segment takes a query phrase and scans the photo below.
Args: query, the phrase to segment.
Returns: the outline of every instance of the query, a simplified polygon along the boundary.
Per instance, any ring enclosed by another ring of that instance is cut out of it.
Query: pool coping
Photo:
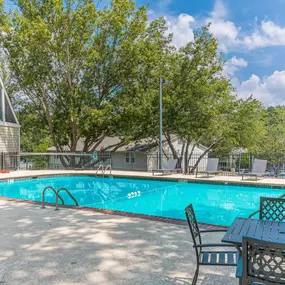
[[[58,207],[60,208],[64,208],[83,211],[97,213],[112,215],[116,215],[125,217],[142,219],[147,220],[172,224],[181,226],[188,227],[187,221],[181,219],[169,218],[152,215],[140,214],[120,211],[114,210],[110,210],[98,208],[92,208],[79,206],[65,205],[59,204]],[[25,200],[0,196],[0,200],[4,201],[20,203],[28,204],[33,205],[37,205],[41,206],[43,204],[40,202],[29,200]],[[222,226],[204,223],[198,223],[199,227],[209,230],[215,229],[216,230],[225,230],[229,228],[228,226]],[[45,206],[55,207],[55,204],[49,203],[45,203]]]
[[[256,183],[257,182],[251,180],[233,181],[214,180],[210,180],[207,178],[196,178],[194,179],[190,177],[188,178],[157,176],[147,176],[116,174],[87,173],[81,172],[76,173],[72,172],[65,172],[67,173],[61,172],[63,173],[57,173],[45,174],[41,173],[34,175],[33,174],[25,176],[0,177],[0,183],[7,182],[10,180],[24,180],[46,178],[51,178],[59,176],[85,176],[109,178],[118,178],[140,180],[150,180],[165,181],[183,183],[191,183],[212,184],[219,185],[240,186],[255,187],[259,188],[280,189],[285,189],[285,180],[283,184],[276,184],[264,183],[260,182]]]

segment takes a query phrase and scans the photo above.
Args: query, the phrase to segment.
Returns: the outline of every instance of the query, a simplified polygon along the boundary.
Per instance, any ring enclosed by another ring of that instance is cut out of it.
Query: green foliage
[[[177,50],[171,43],[172,35],[166,35],[167,25],[163,17],[149,23],[147,17],[147,9],[143,6],[137,8],[134,1],[124,0],[114,0],[102,9],[98,9],[92,0],[15,0],[17,9],[8,13],[2,10],[0,23],[3,31],[0,36],[2,47],[6,54],[7,65],[13,88],[13,93],[22,94],[15,97],[14,104],[18,104],[19,116],[22,127],[22,151],[43,151],[53,144],[59,152],[67,144],[73,153],[80,138],[85,138],[84,151],[94,151],[94,146],[106,136],[119,135],[122,139],[122,144],[148,137],[157,138],[159,123],[159,98],[158,93],[160,76],[168,79],[171,83],[163,86],[163,121],[164,131],[167,138],[174,134],[185,141],[186,146],[200,144],[208,146],[203,155],[212,150],[229,152],[235,148],[243,148],[254,151],[258,149],[261,138],[265,139],[265,112],[261,103],[253,99],[241,100],[236,97],[228,78],[223,75],[224,63],[218,50],[218,42],[209,32],[209,26],[196,30],[194,41]],[[190,160],[191,152],[185,146],[185,154]]]
[[[279,106],[277,107],[268,107],[266,114],[266,122],[264,131],[263,135],[258,144],[258,151],[265,154],[272,155],[279,155],[285,153],[285,111],[284,107]]]
[[[49,133],[46,121],[41,118],[38,114],[32,107],[34,107],[30,105],[21,106],[21,109],[17,112],[17,116],[21,124],[21,151],[26,152],[47,152],[48,147],[52,146],[52,142]]]

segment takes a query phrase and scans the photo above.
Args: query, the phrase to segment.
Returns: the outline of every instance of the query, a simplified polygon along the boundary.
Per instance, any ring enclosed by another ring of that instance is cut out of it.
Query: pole
[[[159,156],[159,169],[162,169],[163,165],[162,167],[162,77],[160,77],[160,96],[159,100],[160,108],[159,125]]]

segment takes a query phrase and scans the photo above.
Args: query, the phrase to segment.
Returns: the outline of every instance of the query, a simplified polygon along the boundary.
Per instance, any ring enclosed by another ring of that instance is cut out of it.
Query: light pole
[[[164,79],[160,76],[160,91],[159,104],[160,108],[159,125],[159,169],[162,169],[163,165],[162,159],[163,155],[162,140],[162,134],[163,132],[162,127],[163,129],[162,122],[162,88],[163,84],[168,84],[169,82],[168,80]]]

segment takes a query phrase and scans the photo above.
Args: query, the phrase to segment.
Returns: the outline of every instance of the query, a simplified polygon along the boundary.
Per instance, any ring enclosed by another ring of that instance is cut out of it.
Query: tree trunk
[[[212,143],[200,156],[193,167],[191,169],[190,174],[193,174],[196,169],[198,166],[203,157],[218,143],[223,139],[218,139]]]
[[[179,159],[178,157],[177,150],[176,152],[175,148],[172,143],[170,135],[166,132],[164,132],[164,134],[166,138],[167,141],[172,153],[174,159]]]
[[[188,158],[187,160],[188,156],[189,148],[190,143],[189,140],[187,140],[186,145],[184,160],[184,172],[187,173],[188,173]]]
[[[189,155],[187,158],[186,156],[187,160],[187,166],[189,166],[190,160],[191,159],[194,152],[195,148],[198,144],[199,140],[195,142],[194,142]],[[190,170],[188,167],[188,172],[189,174],[189,170]]]

